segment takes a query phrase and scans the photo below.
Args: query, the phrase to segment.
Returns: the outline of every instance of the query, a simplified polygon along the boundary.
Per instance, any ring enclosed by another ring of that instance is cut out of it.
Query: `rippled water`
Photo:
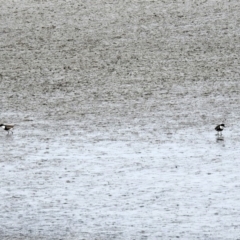
[[[0,129],[1,150],[0,155],[0,239],[78,239],[130,239],[239,239],[239,155],[239,132],[237,127],[239,120],[239,44],[237,22],[240,6],[238,1],[207,1],[197,4],[171,1],[133,2],[120,1],[115,3],[96,1],[95,5],[89,2],[39,1],[24,0],[16,4],[12,1],[2,1],[0,20],[0,58],[1,122],[15,124],[14,134],[8,134]],[[227,126],[221,137],[217,137],[214,127],[223,121]]]

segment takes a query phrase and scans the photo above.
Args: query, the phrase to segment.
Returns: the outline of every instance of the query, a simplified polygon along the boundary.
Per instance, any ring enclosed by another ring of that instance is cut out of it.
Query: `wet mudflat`
[[[239,118],[239,50],[238,19],[240,4],[236,1],[224,2],[206,1],[196,5],[173,1],[163,2],[109,2],[97,1],[93,7],[89,2],[40,1],[22,1],[15,5],[13,1],[2,1],[0,28],[0,58],[1,122],[16,124],[13,135],[0,131],[1,150],[0,155],[1,186],[0,203],[0,239],[183,239],[239,239],[240,159],[238,122]],[[222,137],[215,136],[214,127],[223,121],[227,124]]]

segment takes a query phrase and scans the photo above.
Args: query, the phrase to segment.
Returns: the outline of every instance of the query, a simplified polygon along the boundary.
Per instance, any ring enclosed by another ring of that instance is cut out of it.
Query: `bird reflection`
[[[217,135],[216,140],[216,142],[223,142],[224,141],[224,137],[221,135]]]

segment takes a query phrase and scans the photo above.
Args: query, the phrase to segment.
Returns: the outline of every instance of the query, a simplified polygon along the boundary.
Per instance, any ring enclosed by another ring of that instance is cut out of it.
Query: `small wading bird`
[[[0,124],[0,128],[1,126],[6,132],[7,130],[9,135],[9,131],[12,132],[13,135],[12,127],[13,129],[14,125],[10,125]]]
[[[221,125],[217,125],[215,128],[215,129],[218,133],[219,135],[221,132],[221,135],[224,128],[225,128],[225,124],[219,124]]]

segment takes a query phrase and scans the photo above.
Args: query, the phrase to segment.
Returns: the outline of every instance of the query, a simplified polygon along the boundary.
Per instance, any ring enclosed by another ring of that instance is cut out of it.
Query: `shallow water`
[[[116,3],[97,1],[93,7],[90,2],[40,1],[25,0],[17,3],[1,1],[0,30],[0,58],[1,122],[15,124],[14,134],[7,135],[1,128],[0,135],[1,147],[0,156],[1,185],[0,204],[0,235],[1,239],[160,239],[239,239],[239,142],[237,125],[239,121],[239,45],[237,21],[240,7],[238,1],[205,1],[200,4],[175,1],[130,2],[120,1]],[[227,125],[221,138],[216,135],[215,126],[223,121]]]
[[[2,235],[6,237],[15,236],[52,238],[77,239],[91,238],[95,236],[100,239],[130,239],[142,237],[151,239],[177,237],[194,238],[204,231],[210,238],[220,238],[229,227],[227,223],[231,217],[238,218],[239,205],[238,201],[240,197],[238,189],[239,185],[238,162],[239,150],[235,139],[235,135],[226,130],[223,135],[224,140],[218,141],[214,131],[208,132],[204,129],[197,131],[193,129],[179,130],[173,134],[158,132],[152,137],[148,135],[148,139],[134,135],[128,134],[128,140],[121,140],[124,131],[119,134],[114,135],[114,140],[104,139],[104,133],[97,132],[89,135],[78,132],[69,133],[67,125],[59,133],[57,125],[45,131],[38,129],[30,129],[25,132],[23,124],[15,129],[14,135],[0,135],[3,143],[5,161],[1,161],[1,215],[4,223],[1,227]],[[231,239],[237,237],[237,232],[232,231]],[[212,228],[217,230],[213,237]],[[139,132],[140,136],[144,136],[144,132]],[[189,232],[189,225],[194,226]]]

